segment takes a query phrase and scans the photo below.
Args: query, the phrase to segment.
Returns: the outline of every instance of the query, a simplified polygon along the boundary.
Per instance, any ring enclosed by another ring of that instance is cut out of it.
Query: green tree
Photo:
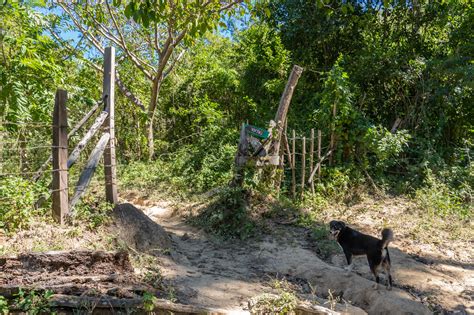
[[[230,15],[236,12],[237,5],[245,1],[221,1],[213,0],[204,2],[188,1],[132,1],[113,1],[112,5],[107,1],[92,5],[82,3],[68,4],[61,1],[54,2],[62,8],[72,22],[90,43],[94,47],[101,53],[105,50],[101,43],[105,42],[118,48],[119,60],[127,58],[151,83],[149,102],[146,112],[148,117],[147,124],[148,151],[150,160],[154,155],[154,122],[159,94],[164,80],[170,74],[185,52],[193,43],[207,32],[215,30],[220,26],[226,26],[220,22],[222,14]]]

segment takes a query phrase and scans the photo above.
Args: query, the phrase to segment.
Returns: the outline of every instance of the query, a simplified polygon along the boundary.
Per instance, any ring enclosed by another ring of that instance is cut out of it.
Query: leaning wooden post
[[[240,137],[236,155],[235,158],[235,165],[234,176],[230,184],[231,187],[238,187],[242,188],[244,183],[245,175],[245,164],[247,163],[249,156],[248,149],[248,145],[245,127],[245,123],[242,123],[240,133]]]
[[[312,174],[313,170],[314,151],[314,128],[312,128],[311,131],[310,149],[310,174]],[[314,194],[314,181],[311,181],[311,193]]]
[[[106,198],[107,202],[114,204],[118,203],[116,179],[116,167],[115,144],[115,117],[114,112],[115,70],[115,47],[108,47],[105,49],[104,60],[103,94],[105,102],[105,107],[109,114],[104,124],[104,130],[110,134],[110,138],[104,152],[104,166],[105,178]]]
[[[296,196],[296,178],[295,169],[296,165],[295,160],[296,156],[295,151],[295,143],[296,139],[295,130],[292,130],[292,195],[294,199]]]
[[[322,163],[321,162],[321,141],[322,139],[321,130],[318,130],[318,163]],[[321,170],[321,164],[320,164],[318,170],[318,180],[320,180]]]
[[[64,224],[64,220],[68,213],[68,172],[67,167],[68,151],[67,122],[67,110],[66,106],[67,98],[67,92],[64,90],[57,90],[55,98],[55,104],[53,114],[53,130],[52,153],[52,202],[53,218],[61,224]]]
[[[270,154],[272,156],[279,156],[280,144],[282,135],[285,124],[289,106],[291,101],[292,96],[303,70],[301,66],[294,65],[294,66],[290,75],[284,91],[281,98],[277,112],[275,116],[276,130],[276,134]]]
[[[306,161],[305,163],[306,155],[306,137],[303,137],[302,142],[302,162],[301,169],[302,173],[301,178],[301,195],[303,198],[305,186],[305,169]]]

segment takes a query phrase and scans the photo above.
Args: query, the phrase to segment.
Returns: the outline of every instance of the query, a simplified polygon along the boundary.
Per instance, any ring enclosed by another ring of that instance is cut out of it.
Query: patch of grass
[[[417,205],[420,209],[430,214],[431,215],[443,217],[452,216],[457,216],[462,219],[466,219],[472,216],[473,207],[472,203],[463,203],[461,198],[458,193],[451,188],[446,184],[430,174],[428,174],[426,181],[426,185],[416,190],[414,198]]]
[[[291,292],[285,291],[281,291],[278,295],[268,294],[264,294],[256,298],[255,302],[252,306],[251,310],[251,314],[293,314],[294,310],[297,305],[297,298],[295,294]]]

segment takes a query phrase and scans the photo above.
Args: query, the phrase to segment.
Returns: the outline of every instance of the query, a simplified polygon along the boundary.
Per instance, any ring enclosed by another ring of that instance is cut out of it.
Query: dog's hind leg
[[[393,285],[392,278],[390,271],[390,261],[389,259],[385,259],[382,264],[383,267],[386,275],[387,275],[388,280],[387,285],[387,290],[391,290]],[[387,252],[388,254],[388,251]]]
[[[375,266],[371,266],[370,268],[375,277],[375,280],[376,282],[373,287],[376,290],[378,290],[379,283],[380,281],[380,277],[379,277],[377,268]]]
[[[375,283],[373,287],[376,291],[378,289],[379,281],[380,283],[379,271],[381,264],[376,261],[374,261],[373,257],[370,257],[369,255],[367,256],[368,260],[370,269],[373,274],[375,278],[376,284]]]

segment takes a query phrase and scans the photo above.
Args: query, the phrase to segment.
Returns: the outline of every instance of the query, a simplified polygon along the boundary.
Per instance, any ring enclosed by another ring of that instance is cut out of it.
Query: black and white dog
[[[353,267],[352,256],[355,255],[366,255],[367,257],[370,269],[374,275],[376,280],[375,288],[378,288],[379,280],[379,273],[381,268],[383,268],[388,278],[387,290],[392,288],[392,278],[390,272],[391,265],[390,258],[387,246],[393,239],[393,233],[391,229],[383,229],[381,240],[371,236],[359,232],[349,227],[342,221],[330,221],[330,233],[337,241],[342,248],[347,260],[349,266],[345,269],[350,273]]]

